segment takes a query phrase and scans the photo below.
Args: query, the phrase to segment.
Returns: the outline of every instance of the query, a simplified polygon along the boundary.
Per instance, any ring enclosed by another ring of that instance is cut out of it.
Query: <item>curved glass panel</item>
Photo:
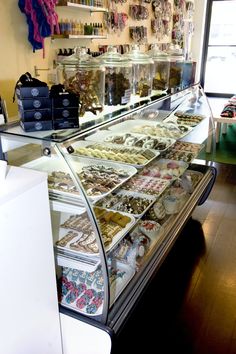
[[[121,324],[125,315],[131,309],[143,288],[170,248],[177,236],[178,232],[205,191],[206,187],[214,177],[211,170],[197,164],[200,158],[211,160],[211,154],[214,149],[214,130],[211,111],[206,97],[199,84],[175,94],[141,103],[137,107],[130,106],[123,111],[110,116],[103,115],[102,121],[93,120],[90,127],[78,130],[53,131],[24,133],[17,123],[13,126],[4,126],[0,134],[1,140],[0,151],[2,157],[7,157],[10,164],[46,172],[48,176],[48,185],[58,286],[58,297],[60,305],[74,312],[117,329]]]

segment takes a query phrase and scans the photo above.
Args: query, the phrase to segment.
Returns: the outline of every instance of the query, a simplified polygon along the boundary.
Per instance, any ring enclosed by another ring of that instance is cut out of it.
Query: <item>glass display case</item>
[[[0,146],[1,158],[6,158],[10,164],[47,172],[58,289],[58,299],[62,313],[97,326],[104,325],[116,332],[120,330],[128,313],[133,309],[136,301],[168,253],[179,234],[181,229],[197,205],[202,204],[207,197],[214,183],[216,172],[215,168],[199,158],[206,146],[209,134],[214,136],[211,112],[206,96],[199,85],[193,86],[177,93],[152,100],[152,97],[135,105],[128,105],[110,114],[102,116],[100,120],[81,123],[79,129],[54,131],[46,131],[27,133],[21,129],[18,122],[0,127]]]

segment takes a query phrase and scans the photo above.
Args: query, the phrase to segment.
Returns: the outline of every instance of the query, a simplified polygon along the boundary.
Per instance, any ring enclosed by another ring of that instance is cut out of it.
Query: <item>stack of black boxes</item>
[[[18,109],[21,127],[26,131],[32,131],[49,130],[53,129],[51,109],[51,101],[49,97],[49,89],[47,86],[35,87],[24,87],[16,86],[16,92],[18,105]]]
[[[67,129],[78,128],[79,126],[79,100],[77,96],[72,93],[65,92],[63,85],[57,85],[50,91],[47,85],[37,87],[31,86],[26,87],[27,81],[24,86],[20,84],[17,85],[15,91],[17,97],[19,117],[21,127],[27,132],[47,130]]]
[[[79,106],[78,108],[79,101],[77,96],[71,93],[65,92],[60,92],[55,95],[51,95],[52,110],[53,128],[53,129],[57,130],[58,129],[65,129],[78,128],[79,126],[79,120],[78,116]]]

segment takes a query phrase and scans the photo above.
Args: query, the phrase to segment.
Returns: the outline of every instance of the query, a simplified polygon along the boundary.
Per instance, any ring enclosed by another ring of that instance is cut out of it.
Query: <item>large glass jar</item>
[[[103,110],[104,100],[105,76],[105,69],[98,61],[86,53],[86,48],[80,47],[76,47],[73,55],[67,57],[58,64],[59,82],[64,85],[66,90],[75,94],[79,97],[80,109],[80,116],[84,116],[85,112],[91,112],[95,114]]]
[[[157,44],[153,44],[151,48],[147,53],[153,60],[154,62],[153,78],[152,85],[152,89],[155,90],[160,91],[167,90],[169,86],[169,79],[170,65],[170,61],[168,57],[168,54],[160,50]]]
[[[189,87],[195,83],[196,66],[196,62],[195,61],[187,60],[184,63],[183,73],[182,78],[182,88],[184,89],[188,87]]]
[[[169,58],[170,62],[169,85],[169,87],[172,93],[176,92],[182,89],[182,79],[184,64],[184,59],[183,55],[182,50],[178,45],[171,45],[168,51]]]
[[[145,97],[150,95],[152,90],[153,67],[154,63],[152,59],[148,54],[141,52],[138,45],[134,45],[128,53],[124,55],[124,56],[132,61],[133,71],[133,80],[132,93],[141,97]]]
[[[105,68],[105,105],[111,106],[122,105],[126,104],[130,102],[131,94],[132,72],[132,65],[131,61],[126,58],[118,52],[116,46],[108,46],[107,52],[98,57],[100,62]]]

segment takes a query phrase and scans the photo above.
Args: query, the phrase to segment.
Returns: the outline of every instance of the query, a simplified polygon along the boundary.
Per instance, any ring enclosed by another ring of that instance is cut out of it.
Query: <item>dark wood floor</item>
[[[117,354],[135,353],[162,354],[171,353],[192,354],[231,354],[236,353],[236,217],[236,165],[230,165],[216,164],[218,175],[213,189],[208,199],[203,205],[196,208],[192,217],[187,224],[170,253],[158,272],[154,280],[142,299],[133,315],[118,338],[112,353]]]

